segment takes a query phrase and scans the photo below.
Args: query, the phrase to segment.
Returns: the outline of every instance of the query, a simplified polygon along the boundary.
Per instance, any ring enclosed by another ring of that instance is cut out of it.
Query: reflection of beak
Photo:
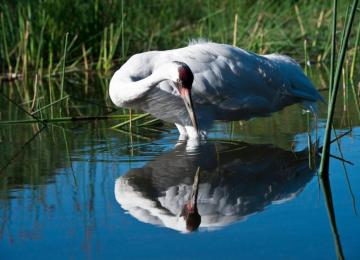
[[[182,97],[185,104],[185,106],[187,110],[193,126],[195,129],[197,133],[198,131],[198,127],[197,120],[196,116],[194,112],[193,103],[191,97],[191,95],[189,89],[183,87],[181,90],[181,97]]]
[[[199,166],[195,175],[194,180],[192,187],[192,191],[189,200],[184,206],[181,213],[181,216],[183,216],[186,222],[186,229],[191,232],[197,230],[200,225],[201,221],[201,217],[198,212],[197,205],[197,200],[199,188],[199,178],[200,168]]]
[[[192,192],[190,198],[190,204],[193,208],[197,208],[197,200],[199,188],[199,181],[200,167],[198,167],[195,175],[194,180],[192,187]]]

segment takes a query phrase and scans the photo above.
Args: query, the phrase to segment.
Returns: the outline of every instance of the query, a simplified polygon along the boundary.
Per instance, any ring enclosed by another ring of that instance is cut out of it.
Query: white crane
[[[311,82],[305,75],[299,65],[294,60],[287,56],[277,54],[259,55],[229,45],[206,42],[196,42],[184,48],[162,51],[153,51],[137,54],[131,57],[113,76],[110,83],[109,92],[111,99],[116,106],[120,107],[137,108],[150,113],[154,116],[162,120],[174,123],[180,132],[180,138],[196,139],[204,134],[214,120],[247,120],[253,117],[266,116],[287,106],[297,103],[301,103],[315,114],[316,110],[316,102],[323,99]]]

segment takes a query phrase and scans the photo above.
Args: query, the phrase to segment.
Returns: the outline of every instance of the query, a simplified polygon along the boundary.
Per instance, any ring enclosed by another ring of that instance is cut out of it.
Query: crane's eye
[[[180,79],[177,79],[175,83],[175,84],[178,89],[182,86],[181,81]]]

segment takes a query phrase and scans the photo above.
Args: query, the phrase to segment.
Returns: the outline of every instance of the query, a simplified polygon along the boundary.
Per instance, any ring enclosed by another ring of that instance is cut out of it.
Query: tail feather
[[[290,87],[287,89],[290,95],[296,97],[302,101],[317,102],[318,100],[325,101],[309,79],[304,73],[302,69],[298,63],[293,59],[285,55],[273,54],[268,55],[264,56],[269,59],[277,65],[279,69],[283,74],[283,77],[288,79]]]

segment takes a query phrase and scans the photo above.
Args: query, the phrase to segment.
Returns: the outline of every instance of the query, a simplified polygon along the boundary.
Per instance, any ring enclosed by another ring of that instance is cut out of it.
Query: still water
[[[197,146],[192,143],[178,143],[176,130],[170,125],[158,126],[153,129],[134,129],[131,135],[127,130],[120,132],[109,128],[118,122],[114,120],[55,124],[50,124],[45,128],[37,124],[0,125],[0,165],[2,169],[0,179],[0,245],[1,259],[27,258],[35,259],[51,258],[55,259],[102,258],[224,258],[258,259],[262,258],[285,259],[333,259],[342,254],[348,259],[360,259],[360,218],[359,214],[360,186],[360,127],[358,115],[353,107],[349,106],[346,111],[340,106],[336,116],[335,124],[338,135],[352,128],[352,133],[340,139],[341,154],[337,144],[333,146],[332,155],[346,158],[351,164],[335,159],[331,160],[330,184],[322,183],[316,174],[318,156],[312,156],[309,161],[307,122],[299,107],[293,106],[268,118],[261,118],[243,123],[217,123],[210,133],[209,139]],[[202,220],[186,220],[182,213],[185,205],[189,203],[194,187],[194,175],[200,166],[196,209]],[[324,105],[322,105],[317,133],[321,141],[324,125]],[[316,133],[312,131],[311,135],[314,142]]]

